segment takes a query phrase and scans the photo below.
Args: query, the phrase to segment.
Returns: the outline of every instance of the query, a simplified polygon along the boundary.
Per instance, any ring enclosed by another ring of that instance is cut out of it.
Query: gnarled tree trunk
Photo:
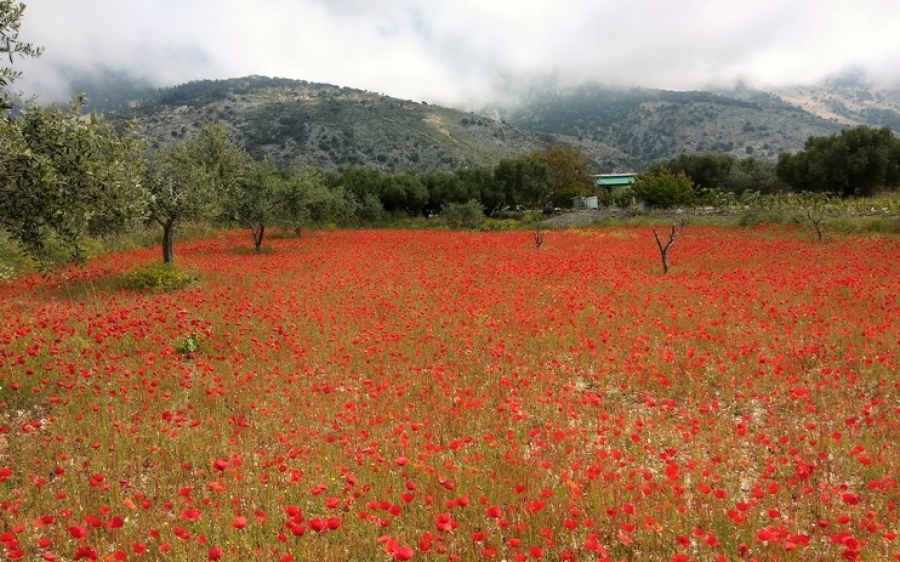
[[[162,244],[163,258],[163,262],[168,264],[174,262],[174,233],[175,219],[169,218],[162,223],[163,229],[163,239]]]
[[[257,228],[251,228],[252,233],[254,241],[254,248],[256,252],[260,252],[264,236],[265,230],[265,224],[259,224]]]

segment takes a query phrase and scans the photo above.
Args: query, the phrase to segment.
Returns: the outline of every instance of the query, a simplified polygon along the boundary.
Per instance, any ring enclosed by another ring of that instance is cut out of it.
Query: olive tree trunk
[[[174,240],[175,220],[170,218],[162,222],[163,230],[163,239],[162,244],[163,262],[170,265],[174,260]]]

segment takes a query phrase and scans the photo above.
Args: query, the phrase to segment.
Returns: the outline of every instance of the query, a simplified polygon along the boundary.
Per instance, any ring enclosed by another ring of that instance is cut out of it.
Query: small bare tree
[[[673,223],[670,230],[668,240],[664,245],[655,227],[652,230],[661,255],[662,266],[664,275],[668,272],[669,267],[668,260],[668,252],[674,244],[676,239],[684,225],[683,219],[678,227]]]
[[[834,207],[840,205],[840,200],[833,196],[823,193],[800,192],[795,196],[797,204],[801,209],[806,211],[806,218],[813,227],[817,235],[818,240],[822,242],[824,235],[825,221],[829,209]],[[797,217],[800,222],[802,218]]]
[[[541,222],[537,222],[535,230],[533,234],[534,238],[535,245],[537,249],[541,249],[540,248],[543,242],[543,232],[541,226]]]
[[[824,216],[820,213],[814,215],[812,210],[807,210],[807,217],[809,221],[813,226],[816,232],[819,241],[823,241],[824,221]]]

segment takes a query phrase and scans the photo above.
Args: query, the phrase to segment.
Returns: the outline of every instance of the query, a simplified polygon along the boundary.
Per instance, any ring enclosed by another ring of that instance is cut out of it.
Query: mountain
[[[71,68],[65,67],[61,69],[62,77],[67,80],[72,96],[81,93],[86,93],[84,111],[105,113],[117,109],[131,101],[148,98],[154,95],[156,89],[151,87],[148,81],[137,76],[124,72],[116,71],[106,68],[101,68],[91,71],[82,71]]]
[[[480,165],[491,166],[504,158],[513,158],[553,144],[569,144],[577,147],[598,164],[612,168],[632,165],[631,160],[621,152],[599,142],[579,140],[566,135],[523,131],[506,123],[475,114],[350,88],[293,80],[253,76],[244,78],[214,81],[197,81],[162,90],[144,101],[131,103],[109,115],[115,120],[135,122],[138,132],[155,147],[181,139],[210,121],[221,121],[228,127],[234,139],[255,157],[266,156],[281,164],[315,165],[329,171],[352,165],[377,167],[388,172],[407,170],[447,170]]]
[[[590,139],[617,147],[635,159],[651,162],[670,159],[682,153],[705,152],[728,153],[738,157],[754,156],[763,159],[774,160],[780,152],[801,147],[808,136],[834,133],[840,129],[840,125],[821,118],[771,95],[760,92],[748,99],[707,92],[680,92],[644,89],[613,89],[594,86],[584,86],[570,90],[534,95],[504,116],[511,123],[525,130],[538,130]]]
[[[864,125],[887,126],[900,134],[900,88],[888,89],[876,89],[860,83],[833,82],[818,86],[796,87],[777,90],[772,93],[785,102],[795,105],[818,117],[849,126]]]
[[[900,133],[900,89],[877,89],[857,78],[847,77],[817,85],[766,91],[740,85],[729,90],[680,92],[639,88],[624,89],[590,85],[564,89],[534,88],[513,105],[489,107],[475,113],[400,99],[358,89],[294,80],[254,76],[236,79],[195,81],[158,91],[139,102],[131,102],[108,115],[121,121],[134,120],[140,133],[156,146],[176,141],[210,121],[223,121],[235,139],[255,157],[267,156],[282,164],[316,165],[331,171],[352,165],[377,167],[388,172],[407,170],[447,170],[480,165],[492,166],[502,158],[513,158],[555,143],[574,146],[590,157],[597,172],[639,170],[685,153],[714,152],[774,161],[781,152],[801,149],[809,136],[828,135],[854,125],[889,126]]]
[[[852,81],[848,83],[828,83],[818,86],[768,91],[756,90],[742,86],[714,92],[696,91],[681,92],[638,88],[626,89],[588,85],[561,90],[536,90],[527,95],[521,103],[506,110],[495,108],[508,122],[524,130],[549,132],[607,144],[619,149],[634,159],[649,163],[668,160],[684,153],[708,152],[727,153],[739,158],[750,156],[774,162],[781,152],[799,150],[810,136],[829,135],[851,125],[889,126],[900,133],[900,90],[878,90]]]

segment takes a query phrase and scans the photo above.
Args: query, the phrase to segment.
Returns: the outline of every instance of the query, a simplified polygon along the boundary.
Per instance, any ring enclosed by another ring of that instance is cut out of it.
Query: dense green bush
[[[375,223],[384,219],[386,214],[383,206],[377,195],[371,193],[367,193],[362,196],[356,212],[358,219],[365,223]]]
[[[454,230],[471,229],[480,229],[485,220],[485,215],[482,207],[480,203],[474,199],[464,203],[451,203],[445,204],[442,208],[441,215],[448,227]]]
[[[673,174],[683,173],[690,178],[697,189],[725,189],[730,173],[736,162],[735,158],[729,154],[700,153],[696,154],[682,154],[659,167],[669,171]]]
[[[666,209],[680,205],[690,205],[693,201],[694,193],[692,183],[684,172],[673,173],[666,169],[660,170],[639,175],[631,189],[633,194],[637,199],[654,208]]]
[[[127,289],[139,291],[156,291],[165,292],[184,288],[197,280],[197,274],[179,268],[173,264],[162,262],[148,266],[126,273],[123,277],[123,286]]]

